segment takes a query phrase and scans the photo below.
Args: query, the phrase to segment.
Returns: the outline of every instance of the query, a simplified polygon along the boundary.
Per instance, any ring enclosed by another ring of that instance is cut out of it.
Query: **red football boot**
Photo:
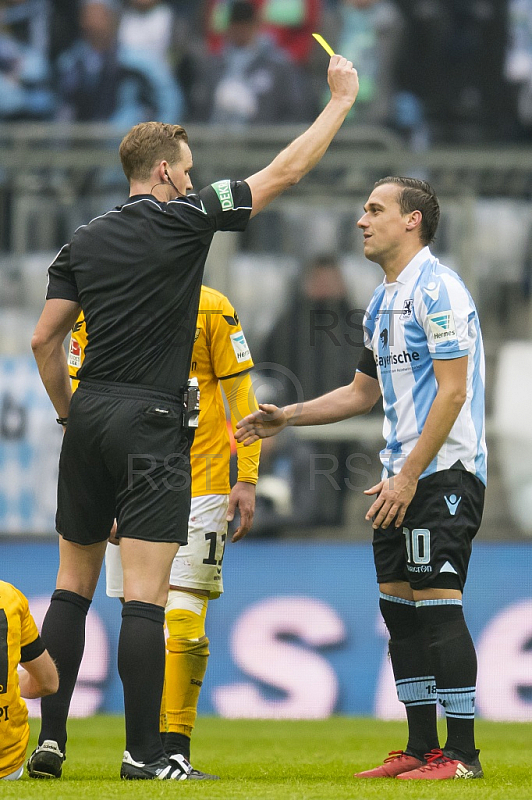
[[[431,751],[426,756],[427,761],[425,765],[413,770],[397,776],[398,779],[409,780],[409,779],[418,780],[470,779],[483,778],[483,772],[478,756],[471,765],[462,761],[445,755],[441,749]]]
[[[407,754],[402,751],[391,751],[382,765],[372,769],[354,774],[354,778],[395,778],[401,774],[412,770],[416,771],[426,763],[426,762]]]

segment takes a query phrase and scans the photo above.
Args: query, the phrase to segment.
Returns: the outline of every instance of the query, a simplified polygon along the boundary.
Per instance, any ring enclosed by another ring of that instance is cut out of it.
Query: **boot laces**
[[[426,762],[428,763],[424,769],[431,768],[436,768],[442,766],[451,761],[454,760],[445,755],[441,749],[434,749],[425,755]]]
[[[384,759],[384,763],[390,762],[402,757],[406,756],[405,751],[401,750],[399,751],[390,751],[387,758]]]

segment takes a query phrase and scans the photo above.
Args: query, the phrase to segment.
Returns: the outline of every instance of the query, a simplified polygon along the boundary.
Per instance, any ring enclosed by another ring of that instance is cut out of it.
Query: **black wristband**
[[[56,420],[57,423],[63,426],[66,426],[68,421],[68,417],[60,417],[56,418]]]

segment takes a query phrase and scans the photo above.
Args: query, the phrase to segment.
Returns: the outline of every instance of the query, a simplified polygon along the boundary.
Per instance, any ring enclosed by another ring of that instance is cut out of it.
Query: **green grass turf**
[[[529,800],[532,796],[532,724],[478,723],[478,742],[482,749],[481,758],[486,776],[484,780],[404,783],[392,780],[365,781],[352,779],[353,771],[377,765],[389,750],[401,748],[406,728],[402,723],[388,723],[365,719],[336,718],[315,722],[224,720],[216,718],[199,718],[193,742],[193,765],[222,776],[220,782],[121,782],[118,777],[123,744],[123,721],[121,717],[101,716],[86,720],[72,720],[69,724],[68,758],[61,781],[23,779],[15,783],[1,782],[0,798],[71,800],[91,798],[164,798],[178,795],[206,800],[269,800],[276,797],[285,800],[338,800],[346,798],[361,800],[393,800],[398,797],[425,800],[440,798],[481,798],[485,800]],[[29,753],[35,744],[37,726],[33,722]]]

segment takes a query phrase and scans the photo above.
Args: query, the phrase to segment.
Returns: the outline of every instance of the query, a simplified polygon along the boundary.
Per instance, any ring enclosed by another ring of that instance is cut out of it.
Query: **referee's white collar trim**
[[[395,281],[402,284],[408,283],[415,275],[426,261],[433,258],[432,254],[429,247],[425,246],[417,253],[398,275]],[[383,283],[387,286],[390,285],[386,281],[385,277]]]

